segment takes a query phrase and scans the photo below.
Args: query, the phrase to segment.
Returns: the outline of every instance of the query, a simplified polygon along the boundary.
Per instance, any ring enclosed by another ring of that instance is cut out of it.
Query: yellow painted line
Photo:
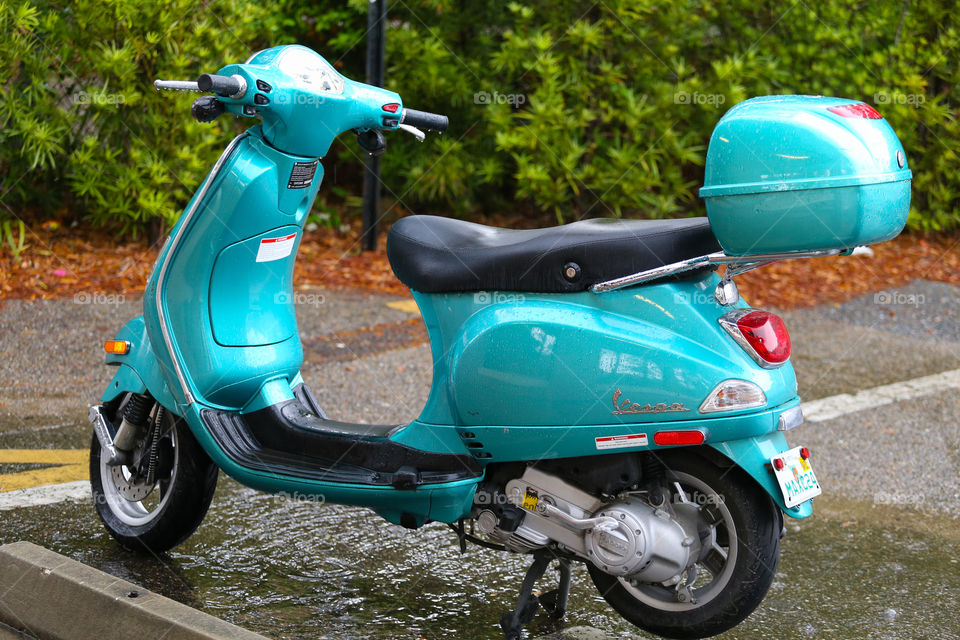
[[[0,464],[11,464],[15,463],[28,464],[77,464],[82,463],[86,464],[89,458],[89,451],[85,449],[0,449]]]
[[[0,493],[40,486],[87,480],[89,476],[89,451],[72,449],[8,449],[0,451],[0,464],[46,464],[57,465],[41,469],[24,471],[7,474],[0,474]]]
[[[418,306],[415,300],[409,299],[410,300],[395,301],[387,303],[386,306],[398,310],[419,315],[420,313]]]

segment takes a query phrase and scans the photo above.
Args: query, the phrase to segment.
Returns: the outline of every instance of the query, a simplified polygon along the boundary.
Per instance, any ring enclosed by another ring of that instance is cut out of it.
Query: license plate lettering
[[[809,461],[800,455],[801,447],[797,447],[776,456],[770,461],[783,496],[785,505],[789,508],[803,503],[823,493]],[[782,461],[782,467],[778,469],[778,461]]]

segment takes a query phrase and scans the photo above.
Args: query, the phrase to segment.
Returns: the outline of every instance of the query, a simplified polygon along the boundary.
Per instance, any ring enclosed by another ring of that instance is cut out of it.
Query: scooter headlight
[[[729,411],[760,407],[764,406],[767,401],[765,395],[760,387],[754,383],[745,380],[735,379],[730,379],[722,382],[714,388],[704,401],[699,408],[700,413],[707,413]]]
[[[278,61],[278,68],[291,77],[299,84],[306,89],[333,94],[343,94],[345,83],[343,77],[323,58],[308,48],[299,46],[290,46],[283,51]]]

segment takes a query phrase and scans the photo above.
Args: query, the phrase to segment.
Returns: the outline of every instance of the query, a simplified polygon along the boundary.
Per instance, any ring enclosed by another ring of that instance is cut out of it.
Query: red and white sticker
[[[595,438],[596,448],[599,450],[645,446],[649,443],[646,433],[633,434],[602,437]]]
[[[289,256],[293,249],[297,233],[294,233],[286,236],[275,238],[265,238],[260,241],[256,262],[262,262],[273,261],[285,258]]]

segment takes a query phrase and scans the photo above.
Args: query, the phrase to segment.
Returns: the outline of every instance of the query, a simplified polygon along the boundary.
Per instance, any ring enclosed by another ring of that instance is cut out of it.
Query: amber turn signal
[[[124,355],[128,353],[130,349],[130,343],[127,341],[113,340],[109,340],[104,343],[104,351],[109,354]]]

